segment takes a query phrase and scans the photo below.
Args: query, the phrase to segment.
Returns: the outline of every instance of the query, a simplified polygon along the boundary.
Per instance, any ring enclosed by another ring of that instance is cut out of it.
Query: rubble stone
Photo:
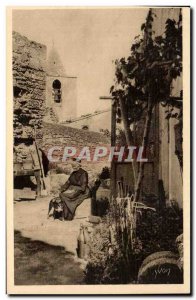
[[[14,103],[14,137],[20,138],[29,137],[33,137],[33,133],[32,126],[36,125],[41,128],[41,125],[44,114],[45,108],[45,96],[46,74],[45,70],[46,66],[46,46],[30,40],[16,32],[13,32],[13,85],[14,89],[13,93]]]

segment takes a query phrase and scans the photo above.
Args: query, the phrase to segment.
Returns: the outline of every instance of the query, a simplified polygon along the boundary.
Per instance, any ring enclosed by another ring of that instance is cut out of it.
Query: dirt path
[[[65,221],[53,220],[53,218],[47,219],[48,202],[51,199],[46,197],[31,201],[16,202],[14,206],[15,243],[15,276],[16,284],[78,284],[83,282],[83,277],[84,261],[79,260],[76,255],[77,242],[77,238],[79,231],[80,223],[85,223],[90,213],[90,199],[86,199],[78,209],[75,217],[73,221]]]
[[[84,275],[83,271],[79,262],[76,262],[72,253],[66,251],[64,247],[56,246],[52,246],[43,242],[30,240],[32,239],[22,237],[20,232],[16,231],[15,232],[15,285],[55,285],[78,284],[84,284]]]

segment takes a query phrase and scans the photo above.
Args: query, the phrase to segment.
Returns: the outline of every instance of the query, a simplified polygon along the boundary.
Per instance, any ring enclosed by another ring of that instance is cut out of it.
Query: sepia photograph
[[[190,294],[190,101],[190,7],[147,7],[19,7],[7,8],[7,106],[8,110],[7,175],[7,294]]]

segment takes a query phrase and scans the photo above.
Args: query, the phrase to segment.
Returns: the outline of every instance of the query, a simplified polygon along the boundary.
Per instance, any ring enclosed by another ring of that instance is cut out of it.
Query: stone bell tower
[[[59,123],[69,120],[76,117],[77,103],[77,78],[68,76],[66,73],[58,53],[53,46],[53,47],[49,53],[47,61],[46,80],[46,108],[51,109],[55,116],[56,116]]]

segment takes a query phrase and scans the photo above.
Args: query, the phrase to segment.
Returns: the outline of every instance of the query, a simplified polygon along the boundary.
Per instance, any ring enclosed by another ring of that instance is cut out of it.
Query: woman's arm
[[[88,186],[88,173],[86,172],[84,172],[81,177],[81,191],[84,192],[85,192],[85,191]]]
[[[88,175],[85,171],[81,176],[80,181],[80,186],[77,186],[75,187],[75,191],[73,193],[65,195],[71,200],[72,199],[74,199],[85,192],[87,187],[88,187]]]
[[[63,192],[67,190],[69,188],[70,184],[70,181],[69,178],[65,184],[61,186],[61,192]]]

